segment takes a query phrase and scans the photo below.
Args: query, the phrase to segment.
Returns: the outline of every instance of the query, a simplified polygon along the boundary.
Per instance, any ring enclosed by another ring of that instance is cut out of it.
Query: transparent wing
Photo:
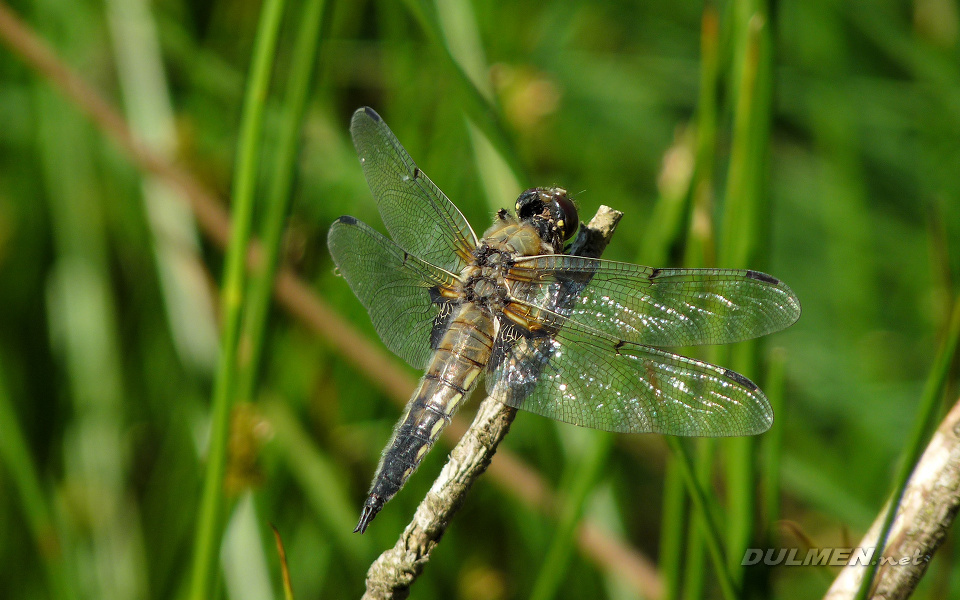
[[[546,325],[534,333],[511,320],[500,328],[486,376],[487,393],[506,404],[567,423],[613,432],[651,432],[687,436],[736,436],[757,434],[767,430],[773,422],[773,412],[763,393],[745,377],[727,369],[646,346],[621,340],[583,326],[559,315],[525,307]]]
[[[754,338],[786,328],[799,318],[801,309],[798,298],[787,285],[773,277],[757,271],[716,269],[659,269],[618,262],[564,255],[546,255],[518,259],[509,274],[511,296],[524,303],[552,309],[572,321],[630,342],[661,347],[731,343]]]
[[[407,251],[432,264],[457,274],[469,260],[478,241],[469,224],[457,208],[417,166],[378,114],[369,107],[357,109],[352,118],[351,132],[366,178],[386,227],[394,241]]]
[[[415,368],[423,369],[426,365],[439,330],[445,328],[450,307],[439,290],[451,288],[456,281],[455,276],[431,265],[412,255],[362,222],[346,216],[335,221],[328,232],[328,248],[339,271],[368,312],[379,336],[391,350]]]

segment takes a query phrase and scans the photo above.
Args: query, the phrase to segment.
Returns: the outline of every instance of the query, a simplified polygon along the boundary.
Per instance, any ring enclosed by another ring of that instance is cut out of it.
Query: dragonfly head
[[[554,187],[552,188],[532,188],[525,191],[519,196],[516,205],[516,212],[519,219],[534,226],[544,240],[549,241],[559,248],[563,242],[571,238],[579,226],[579,219],[576,207],[565,189]]]

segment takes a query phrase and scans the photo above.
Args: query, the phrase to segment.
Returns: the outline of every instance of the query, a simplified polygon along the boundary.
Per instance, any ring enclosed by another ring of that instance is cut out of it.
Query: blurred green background
[[[347,213],[383,229],[347,133],[351,111],[368,104],[379,112],[414,158],[479,231],[525,187],[557,184],[574,192],[585,220],[603,203],[625,212],[605,258],[663,266],[751,267],[785,280],[801,299],[804,314],[794,327],[754,344],[690,352],[744,372],[766,390],[777,410],[774,430],[754,440],[683,441],[697,460],[734,585],[749,597],[819,598],[837,571],[833,567],[738,567],[745,547],[854,546],[885,503],[956,293],[960,259],[960,10],[955,0],[679,3],[469,2],[237,2],[39,0],[14,2],[0,20],[4,43],[14,39],[9,10],[20,16],[53,51],[122,114],[140,141],[226,204],[252,199],[248,223],[261,237],[292,202],[284,232],[270,246],[302,284],[258,320],[221,306],[220,286],[231,263],[205,217],[198,223],[168,169],[151,174],[50,84],[50,78],[6,45],[0,51],[0,553],[2,598],[179,598],[206,588],[233,599],[283,597],[271,522],[283,536],[296,599],[358,597],[368,565],[394,542],[439,471],[450,445],[441,443],[363,537],[351,533],[380,454],[417,374],[390,356],[399,380],[356,358],[386,353],[358,301],[334,272],[324,241],[332,220]],[[471,492],[413,590],[414,598],[720,598],[723,588],[668,444],[661,435],[599,435],[521,413],[501,449],[529,467],[519,478],[488,473]],[[916,598],[956,597],[960,590],[955,544],[950,537],[933,562]],[[223,487],[213,478],[211,518],[201,516],[201,497],[210,443],[229,450]],[[218,339],[229,324],[241,326],[239,374],[217,373]],[[213,538],[213,564],[197,571],[197,523],[205,519]],[[234,406],[229,437],[209,434],[227,413],[210,409],[215,387]],[[264,89],[257,92],[253,55],[263,56]],[[943,396],[948,406],[957,393],[954,377]]]

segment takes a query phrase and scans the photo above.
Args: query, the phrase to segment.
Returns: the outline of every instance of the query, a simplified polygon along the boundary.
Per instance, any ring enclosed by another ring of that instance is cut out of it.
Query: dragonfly
[[[379,336],[389,349],[424,374],[398,422],[380,460],[355,532],[363,533],[385,504],[400,490],[463,402],[483,379],[487,395],[507,405],[567,423],[612,432],[650,432],[680,436],[742,436],[763,433],[773,424],[774,413],[760,388],[738,372],[671,352],[668,348],[739,342],[782,330],[800,318],[799,298],[779,279],[756,270],[655,268],[562,253],[579,225],[578,211],[567,190],[557,187],[528,189],[519,195],[513,213],[501,208],[480,239],[460,211],[414,162],[379,115],[367,106],[353,113],[350,130],[366,178],[390,239],[352,216],[341,216],[328,231],[328,247],[338,270],[367,311]]]

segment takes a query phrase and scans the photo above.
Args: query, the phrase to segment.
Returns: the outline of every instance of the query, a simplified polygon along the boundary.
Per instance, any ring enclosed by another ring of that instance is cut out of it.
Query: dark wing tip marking
[[[751,391],[755,391],[759,389],[753,382],[741,374],[729,369],[725,369],[723,375],[728,378],[747,388]]]
[[[652,282],[655,279],[662,273],[663,269],[661,268],[653,268],[648,276],[648,280]]]
[[[780,280],[774,277],[762,272],[751,270],[747,270],[745,274],[747,277],[773,285],[780,285]]]
[[[357,219],[351,216],[346,215],[342,216],[335,221],[335,223],[341,223],[347,225],[357,225],[358,221]]]
[[[361,110],[372,119],[377,122],[383,121],[376,111],[369,107],[363,107]]]

